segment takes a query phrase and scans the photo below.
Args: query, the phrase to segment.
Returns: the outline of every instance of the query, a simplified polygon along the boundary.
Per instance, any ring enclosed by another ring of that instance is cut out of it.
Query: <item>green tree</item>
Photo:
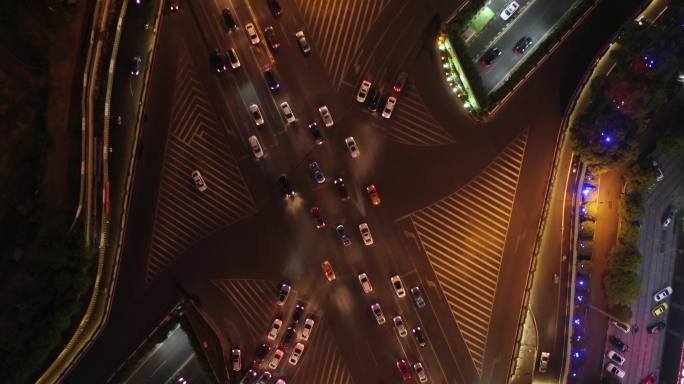
[[[595,230],[595,224],[593,221],[587,220],[583,221],[580,225],[579,236],[583,238],[589,239],[593,238]]]
[[[597,216],[598,212],[598,204],[595,202],[589,202],[591,203],[586,203],[584,206],[586,212],[584,213],[584,217],[593,220],[595,220]]]
[[[594,249],[594,245],[593,241],[589,240],[585,241],[580,241],[577,248],[578,255],[582,257],[590,257],[592,254]]]
[[[613,247],[610,252],[608,262],[608,266],[611,272],[618,272],[622,271],[629,272],[635,272],[643,262],[643,257],[636,247],[633,245],[618,244]]]
[[[640,236],[640,229],[638,223],[632,222],[627,222],[623,220],[621,224],[620,232],[618,238],[621,244],[628,245],[636,246],[639,240]]]
[[[620,305],[614,305],[609,308],[607,312],[617,319],[622,323],[629,324],[633,315],[632,311],[630,306],[626,305],[618,304]]]
[[[635,191],[642,191],[655,183],[659,173],[656,166],[653,164],[653,160],[649,158],[641,158],[629,167],[623,176],[629,187]]]
[[[606,295],[611,304],[618,304],[629,305],[640,295],[641,281],[640,277],[635,272],[623,271],[614,271],[612,270],[606,274],[603,281]]]
[[[629,192],[622,197],[619,201],[619,214],[624,221],[632,223],[633,222],[637,222],[644,216],[643,198],[641,192]]]

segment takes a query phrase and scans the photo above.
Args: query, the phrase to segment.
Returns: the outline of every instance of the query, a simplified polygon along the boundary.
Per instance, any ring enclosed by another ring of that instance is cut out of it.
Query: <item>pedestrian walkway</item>
[[[352,61],[356,57],[363,40],[380,14],[390,1],[386,0],[342,0],[333,2],[325,0],[295,0],[306,24],[306,35],[313,43],[313,49],[317,51],[330,77],[334,89],[339,90],[343,79]]]
[[[452,313],[478,373],[482,373],[484,355],[502,258],[527,140],[527,132],[523,132],[499,154],[495,160],[474,179],[460,190],[432,205],[411,214],[410,218]]]
[[[316,334],[312,338],[314,342],[307,346],[306,355],[302,363],[301,369],[293,378],[292,382],[311,383],[342,384],[350,384],[354,383],[350,372],[342,356],[335,340],[324,319],[317,322],[318,329],[315,330]]]
[[[435,120],[427,109],[413,82],[409,81],[405,90],[398,99],[396,108],[390,121],[391,127],[389,131],[389,138],[393,141],[409,145],[418,145],[422,146],[441,145],[449,144],[455,142],[454,138]]]
[[[213,110],[185,45],[179,43],[179,62],[176,74],[170,121],[170,132],[167,141],[149,256],[146,279],[149,283],[191,245],[216,231],[255,213],[256,206],[235,159],[228,146],[226,136]],[[209,190],[204,192],[197,191],[190,176],[193,170],[200,170]]]
[[[225,280],[216,280],[212,282],[231,302],[238,311],[248,328],[253,339],[258,340],[263,339],[273,319],[274,313],[275,291],[276,285],[273,281],[250,279],[227,279]]]

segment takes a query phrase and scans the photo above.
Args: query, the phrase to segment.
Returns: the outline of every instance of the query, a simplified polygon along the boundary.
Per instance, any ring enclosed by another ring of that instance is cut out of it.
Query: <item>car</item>
[[[372,304],[371,306],[371,310],[376,320],[379,325],[382,325],[386,323],[386,319],[382,311],[380,304],[376,302],[376,303]]]
[[[259,44],[260,43],[260,39],[258,35],[257,31],[253,23],[249,23],[245,25],[245,30],[248,36],[250,43],[255,46]]]
[[[666,325],[665,321],[659,321],[659,322],[652,324],[647,327],[647,331],[649,334],[653,334],[657,333],[662,330],[666,327]]]
[[[329,127],[333,126],[334,122],[327,106],[323,105],[323,106],[319,107],[319,113],[324,123],[325,127]]]
[[[426,339],[423,331],[421,326],[415,326],[412,330],[413,335],[415,336],[416,340],[420,347],[425,347],[426,345]]]
[[[267,384],[268,381],[272,378],[272,374],[268,371],[264,371],[257,381],[256,380],[255,384]]]
[[[346,201],[350,199],[350,196],[347,189],[346,188],[343,178],[339,177],[335,178],[333,182],[342,201]]]
[[[274,383],[277,384],[286,384],[286,381],[283,379],[279,379]]]
[[[610,373],[618,377],[619,378],[624,378],[625,376],[625,371],[624,371],[616,366],[612,363],[608,363],[605,367],[605,370]]]
[[[366,246],[369,246],[373,244],[373,240],[368,224],[364,222],[365,223],[360,223],[358,227],[363,241]]]
[[[294,337],[296,333],[296,327],[295,329],[296,324],[293,325],[289,326],[285,331],[282,339],[281,340],[281,344],[284,348],[285,347],[289,346]]]
[[[268,4],[269,8],[271,11],[272,15],[276,18],[280,16],[282,12],[282,8],[277,0],[268,0]]]
[[[257,378],[257,372],[251,369],[243,376],[243,377],[239,383],[240,384],[245,384],[249,383],[256,378]]]
[[[285,198],[294,198],[296,195],[296,193],[289,181],[289,180],[285,174],[282,174],[279,178],[278,180],[281,188],[281,190]]]
[[[428,377],[426,372],[421,362],[417,362],[413,364],[413,368],[420,383],[424,383],[428,382]]]
[[[377,91],[371,90],[368,97],[367,101],[368,105],[368,109],[372,112],[378,111],[377,110],[381,104],[383,97],[382,93]]]
[[[323,144],[324,140],[324,139],[320,131],[317,126],[317,123],[313,122],[308,125],[309,130],[314,139],[315,143],[319,145]]]
[[[540,373],[544,373],[547,371],[549,362],[550,360],[550,353],[548,352],[541,352],[538,370],[539,370]]]
[[[170,0],[169,3],[169,10],[173,12],[179,10],[179,0]]]
[[[661,303],[653,308],[651,311],[652,315],[655,317],[657,317],[661,315],[665,312],[666,312],[668,308],[668,304],[666,303]]]
[[[186,379],[182,376],[178,376],[175,382],[177,384],[188,384],[187,379]]]
[[[199,170],[195,170],[191,173],[191,177],[194,182],[196,187],[200,192],[205,192],[208,188],[208,187]]]
[[[658,302],[668,297],[672,294],[673,291],[671,286],[667,286],[654,294],[653,298],[655,302]]]
[[[300,320],[303,313],[305,309],[304,305],[298,303],[296,305],[292,315],[292,322],[296,324]]]
[[[216,72],[216,73],[220,74],[224,72],[227,68],[224,60],[218,49],[215,49],[210,55],[210,60],[211,64]]]
[[[315,206],[310,209],[310,213],[311,215],[314,219],[317,230],[318,229],[324,228],[326,224],[322,215],[319,207]]]
[[[395,93],[400,93],[402,90],[406,82],[408,76],[407,72],[401,72],[397,77],[394,82],[392,88]]]
[[[366,190],[372,205],[378,205],[381,203],[381,199],[375,185],[371,184],[371,185],[366,186]]]
[[[505,21],[511,18],[514,13],[519,9],[519,4],[515,1],[513,1],[501,12],[500,17]]]
[[[365,294],[367,294],[373,291],[373,288],[366,273],[359,273],[357,277],[360,283]]]
[[[485,53],[480,60],[480,64],[485,67],[487,67],[491,66],[492,62],[502,54],[501,50],[495,47]]]
[[[238,372],[242,369],[241,354],[241,349],[237,346],[231,350],[231,368],[234,372]]]
[[[269,89],[272,93],[276,93],[279,89],[280,85],[279,84],[275,78],[275,76],[271,69],[269,68],[264,72],[264,76],[267,82],[268,87]]]
[[[270,350],[269,344],[264,343],[257,347],[255,354],[254,363],[256,364],[260,364],[269,352]]]
[[[268,44],[268,47],[275,53],[277,52],[280,45],[276,38],[275,32],[272,26],[269,26],[264,29],[264,37],[265,37]]]
[[[388,119],[390,118],[394,109],[396,105],[397,100],[395,96],[390,96],[387,100],[385,104],[385,106],[382,113],[382,117]]]
[[[275,318],[268,333],[267,338],[269,340],[275,340],[283,323],[281,318]]]
[[[130,74],[134,76],[138,76],[140,73],[142,60],[140,56],[134,56],[131,61],[130,70]]]
[[[333,282],[336,278],[334,271],[330,262],[326,260],[321,263],[321,266],[324,272],[325,277],[328,281]]]
[[[342,242],[343,246],[347,246],[351,245],[351,241],[347,235],[345,229],[343,225],[339,224],[340,225],[337,225],[335,229]]]
[[[253,118],[256,125],[259,126],[264,124],[264,120],[259,107],[257,104],[253,104],[249,106],[249,110],[252,115]]]
[[[631,330],[631,325],[616,321],[613,321],[612,324],[621,331],[628,334]]]
[[[359,150],[354,138],[350,136],[345,139],[345,143],[349,151],[352,158],[358,158],[360,155],[360,150]]]
[[[372,84],[371,82],[367,80],[363,80],[356,97],[357,102],[364,103],[366,99],[367,98],[368,92]]]
[[[421,291],[419,287],[415,286],[410,289],[410,292],[414,302],[417,308],[422,308],[426,306],[426,303]]]
[[[259,159],[263,158],[264,154],[262,147],[258,139],[255,135],[251,135],[248,139],[249,144],[256,159]]]
[[[609,338],[609,342],[616,348],[620,351],[623,352],[627,352],[629,349],[628,345],[627,345],[619,338],[615,336],[610,336]]]
[[[664,218],[662,223],[663,227],[663,228],[667,228],[672,223],[677,212],[678,211],[674,208],[670,208],[666,217]]]
[[[411,374],[408,368],[408,364],[405,359],[400,359],[396,361],[396,366],[401,376],[403,381],[407,381],[411,379]]]
[[[532,44],[533,41],[531,37],[522,37],[515,45],[513,49],[514,53],[518,54],[519,55],[523,55],[526,51]]]
[[[237,54],[234,48],[230,48],[226,53],[226,56],[227,60],[230,64],[232,69],[238,69],[241,65],[241,64],[237,56]]]
[[[307,341],[308,340],[310,336],[315,323],[315,321],[312,317],[308,316],[305,320],[301,333],[301,339],[305,341]]]
[[[289,361],[290,364],[295,365],[297,364],[305,347],[301,342],[296,344],[290,356]]]
[[[399,315],[398,315],[393,318],[393,323],[400,337],[405,337],[408,335],[408,331],[405,325],[401,316]]]
[[[225,24],[228,29],[228,30],[232,30],[236,28],[237,26],[232,15],[232,14],[229,9],[225,8],[222,12],[222,16]]]
[[[287,122],[287,123],[291,123],[295,122],[296,119],[287,101],[285,101],[280,104],[281,110]]]
[[[319,184],[320,184],[324,183],[326,179],[320,168],[319,164],[316,162],[312,162],[310,163],[309,164],[309,169],[315,181]]]
[[[611,360],[615,363],[619,365],[623,365],[625,361],[625,358],[614,350],[610,350],[606,355]]]
[[[657,375],[656,372],[652,372],[640,383],[643,384],[655,384],[657,379]]]
[[[284,354],[284,350],[281,348],[277,348],[274,353],[268,365],[269,368],[273,370],[277,369],[278,366]]]
[[[400,298],[404,297],[406,293],[404,288],[403,283],[399,275],[393,275],[395,276],[391,276],[390,280],[391,284],[394,289],[396,294]]]
[[[306,39],[304,32],[300,30],[300,31],[296,32],[295,35],[296,38],[299,46],[302,51],[305,55],[309,54],[311,52],[311,48],[309,44]]]
[[[283,306],[287,300],[291,291],[292,287],[288,284],[286,283],[282,283],[279,288],[279,289],[277,297],[277,303],[279,306]]]

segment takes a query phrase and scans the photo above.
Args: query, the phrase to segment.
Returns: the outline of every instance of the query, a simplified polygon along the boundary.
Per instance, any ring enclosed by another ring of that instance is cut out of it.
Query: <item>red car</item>
[[[403,381],[407,381],[411,379],[411,374],[409,370],[407,362],[403,359],[399,359],[396,363],[397,368],[399,371],[402,377]]]
[[[320,212],[320,208],[318,207],[314,207],[310,209],[310,213],[314,219],[315,220],[316,228],[320,229],[324,227],[325,227],[325,222]]]
[[[651,372],[642,382],[642,384],[655,384],[657,379],[657,376],[655,372]]]

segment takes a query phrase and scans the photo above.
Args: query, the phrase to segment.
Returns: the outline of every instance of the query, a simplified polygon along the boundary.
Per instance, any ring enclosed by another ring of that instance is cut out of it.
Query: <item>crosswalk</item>
[[[235,159],[228,147],[225,133],[221,130],[206,93],[199,80],[187,49],[183,44],[179,44],[179,61],[175,79],[170,120],[170,129],[165,151],[146,277],[148,284],[172,262],[174,258],[194,243],[220,229],[256,212],[256,206]],[[197,192],[189,174],[195,169],[200,170],[208,186],[207,192]]]
[[[502,258],[527,140],[527,132],[523,132],[511,143],[473,180],[456,192],[431,205],[411,214],[410,218],[459,330],[463,337],[478,374],[482,374],[483,360]]]
[[[389,138],[393,141],[409,145],[416,145],[425,146],[449,144],[455,142],[454,138],[434,119],[427,109],[413,82],[409,80],[407,85],[398,100],[395,111],[390,122]]]
[[[296,370],[288,372],[294,374],[287,382],[308,383],[353,384],[351,374],[324,317],[318,316],[310,338],[306,343],[305,351],[300,364]],[[211,282],[224,296],[228,298],[244,321],[253,340],[263,340],[274,316],[275,292],[277,284],[273,281],[253,279],[222,279]],[[297,292],[293,290],[290,295],[290,301],[297,297]]]
[[[313,47],[317,50],[332,81],[333,87],[338,90],[347,71],[368,32],[390,0],[342,0],[333,2],[328,0],[295,0],[307,26],[307,34],[313,42]]]

